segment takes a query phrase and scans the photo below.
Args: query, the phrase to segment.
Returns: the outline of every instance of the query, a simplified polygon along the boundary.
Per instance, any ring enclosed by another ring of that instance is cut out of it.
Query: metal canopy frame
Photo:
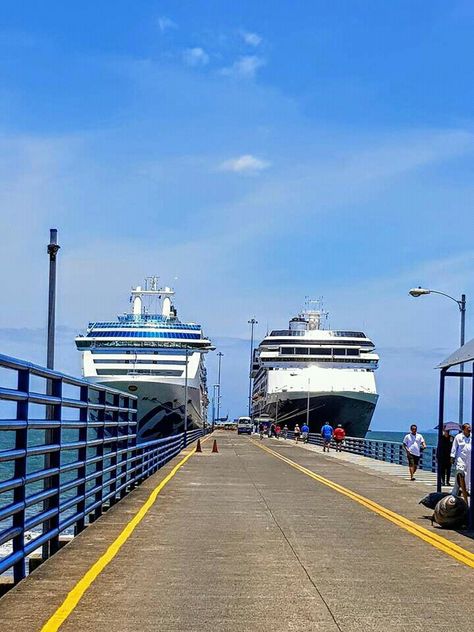
[[[445,394],[446,378],[452,377],[462,379],[467,378],[471,380],[471,422],[471,438],[472,436],[472,422],[474,419],[474,339],[462,346],[437,367],[440,371],[439,402],[438,429],[438,455],[443,431],[445,407]],[[470,477],[470,481],[471,499],[469,504],[468,517],[468,526],[470,530],[474,530],[474,503],[471,496],[474,492],[474,468],[471,460]],[[437,491],[441,492],[441,471],[438,458],[437,471]],[[471,363],[471,372],[464,372],[455,368],[467,363]]]

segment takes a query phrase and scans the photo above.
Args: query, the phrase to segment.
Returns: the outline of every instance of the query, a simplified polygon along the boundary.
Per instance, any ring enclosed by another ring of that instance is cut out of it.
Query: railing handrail
[[[346,436],[341,447],[342,451],[347,452],[374,459],[392,463],[407,465],[407,460],[406,451],[403,446],[403,442],[398,442],[386,441],[378,439],[370,439],[359,437]],[[436,446],[427,446],[425,450],[421,453],[419,468],[426,471],[436,472],[437,463]],[[309,444],[322,445],[323,441],[320,433],[314,433],[310,432],[308,436]],[[294,431],[288,431],[288,437],[294,438]]]
[[[137,399],[135,395],[39,366],[35,364],[0,354],[0,365],[16,378],[16,388],[0,386],[0,403],[16,407],[16,415],[9,412],[0,422],[0,438],[10,438],[0,446],[0,545],[11,544],[11,551],[0,559],[0,575],[12,568],[15,583],[26,576],[25,558],[41,546],[44,559],[58,550],[60,533],[73,528],[76,535],[101,515],[106,508],[116,502],[205,432],[199,428],[142,443],[137,443]],[[45,379],[43,392],[31,389],[31,376]],[[43,406],[45,419],[32,416],[29,405]],[[63,384],[78,389],[77,396],[64,396]],[[63,419],[63,410],[76,411],[77,419]],[[27,539],[27,532],[38,529],[42,532],[32,539]]]
[[[137,396],[97,383],[88,381],[82,378],[75,377],[55,370],[46,368],[28,361],[21,360],[13,357],[0,354],[0,367],[16,370],[27,370],[33,375],[47,379],[61,379],[70,386],[88,386],[94,390],[127,397],[133,400],[137,400]]]

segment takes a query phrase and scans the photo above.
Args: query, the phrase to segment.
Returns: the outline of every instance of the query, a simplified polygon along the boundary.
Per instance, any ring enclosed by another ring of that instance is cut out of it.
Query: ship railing
[[[346,437],[341,447],[342,451],[373,459],[395,464],[408,466],[408,461],[405,449],[401,443],[353,437]],[[436,472],[437,467],[436,452],[436,447],[428,446],[422,452],[419,464],[419,469],[431,472]],[[320,433],[309,433],[308,443],[321,446],[324,444]],[[288,432],[288,438],[294,439],[294,431]],[[330,447],[335,448],[335,443],[332,439]]]
[[[137,396],[96,384],[14,358],[0,355],[0,577],[5,573],[15,584],[27,574],[26,560],[40,562],[56,552],[60,546],[77,534],[206,431],[199,429],[143,443],[137,443]]]

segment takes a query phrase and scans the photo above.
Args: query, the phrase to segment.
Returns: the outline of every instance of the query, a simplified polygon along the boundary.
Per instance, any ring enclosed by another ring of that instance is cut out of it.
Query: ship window
[[[333,354],[336,355],[341,355],[339,356],[345,355],[345,349],[343,348],[334,348],[333,350]]]
[[[346,351],[347,355],[354,356],[358,356],[359,354],[359,350],[357,349],[347,349]]]
[[[281,347],[280,349],[280,353],[284,355],[294,355],[295,353],[295,348],[289,347]]]
[[[179,377],[183,376],[183,371],[179,370],[173,370],[169,369],[165,370],[154,370],[138,369],[134,370],[130,369],[97,369],[97,375],[135,375],[139,374],[148,375],[158,376]]]
[[[306,347],[299,347],[295,348],[295,353],[298,355],[308,355],[309,351],[310,350]]]
[[[331,349],[329,348],[310,348],[310,354],[313,355],[331,355]]]

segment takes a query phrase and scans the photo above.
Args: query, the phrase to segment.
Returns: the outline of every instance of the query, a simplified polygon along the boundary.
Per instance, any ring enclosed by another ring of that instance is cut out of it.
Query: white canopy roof
[[[474,339],[472,339],[459,348],[441,363],[437,367],[441,369],[444,368],[448,368],[464,363],[470,362],[474,362]]]

